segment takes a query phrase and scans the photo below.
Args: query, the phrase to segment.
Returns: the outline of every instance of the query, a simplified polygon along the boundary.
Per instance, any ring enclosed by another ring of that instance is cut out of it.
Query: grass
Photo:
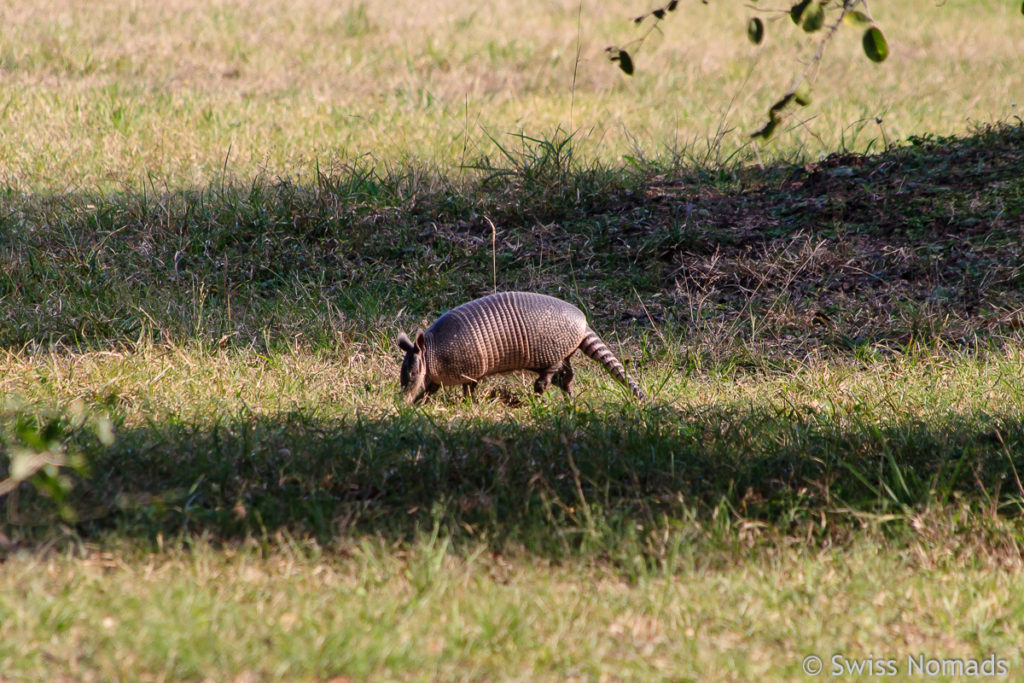
[[[745,562],[724,562],[682,549],[675,573],[626,581],[598,566],[540,564],[533,558],[493,556],[483,548],[455,557],[436,539],[426,538],[409,553],[374,544],[355,545],[341,554],[290,541],[269,557],[250,546],[214,549],[202,542],[166,548],[157,555],[87,550],[84,556],[7,561],[0,596],[0,653],[19,654],[4,674],[15,679],[49,677],[56,661],[68,678],[198,679],[221,673],[239,680],[326,680],[370,677],[409,680],[464,679],[710,679],[715,680],[802,679],[801,660],[817,653],[831,671],[833,653],[856,659],[893,659],[903,679],[914,677],[907,658],[984,660],[995,654],[1011,672],[1019,669],[1018,647],[1022,610],[1020,573],[1006,571],[997,557],[935,558],[927,542],[895,551],[882,539],[868,537],[866,543],[820,554],[799,548],[744,550]],[[11,599],[18,591],[32,594],[32,601]],[[83,615],[76,605],[96,606]]]
[[[746,11],[728,3],[682,7],[636,55],[638,76],[627,80],[602,52],[610,44],[624,45],[640,34],[628,18],[650,7],[644,4],[519,3],[515,11],[439,0],[430,3],[365,1],[339,4],[318,0],[285,3],[177,0],[142,9],[130,1],[9,3],[1,10],[0,66],[5,84],[0,145],[0,186],[31,192],[205,186],[217,180],[225,166],[247,180],[262,171],[269,177],[313,182],[317,168],[333,169],[362,157],[382,167],[414,160],[455,175],[458,169],[501,157],[491,138],[507,146],[520,133],[576,132],[584,154],[608,163],[678,154],[683,161],[750,159],[746,136],[761,125],[767,107],[787,89],[807,49],[794,26],[769,20],[765,45],[757,50],[744,39]],[[843,31],[829,53],[812,105],[792,125],[797,129],[761,151],[766,159],[882,147],[882,142],[935,132],[962,133],[974,122],[1007,119],[1017,112],[1022,44],[1014,5],[994,0],[941,8],[928,0],[876,6],[871,9],[889,37],[892,57],[879,67],[864,59],[856,31]]]
[[[7,363],[4,383],[29,406],[67,405],[80,400],[110,415],[119,438],[107,449],[87,428],[69,435],[72,445],[90,455],[93,472],[76,498],[83,532],[150,539],[159,534],[196,533],[231,539],[283,531],[327,542],[338,535],[368,534],[405,542],[440,521],[453,537],[484,538],[498,551],[510,544],[553,558],[595,555],[634,571],[636,561],[656,564],[664,558],[648,543],[679,521],[728,513],[822,540],[845,539],[862,514],[892,516],[892,528],[906,527],[918,513],[960,505],[1015,514],[1019,501],[1021,383],[1017,351],[984,353],[981,358],[909,355],[858,363],[820,362],[768,372],[721,368],[686,378],[659,363],[644,376],[657,389],[652,407],[630,407],[604,377],[588,369],[589,389],[573,403],[532,398],[516,383],[477,405],[439,405],[425,412],[394,408],[395,378],[376,361],[338,361],[305,351],[271,355],[158,348],[121,355],[104,352]],[[8,517],[13,524],[42,523],[48,518],[31,508]],[[8,421],[26,412],[25,404],[8,407]]]
[[[27,486],[6,499],[3,580],[38,587],[4,593],[2,624],[29,624],[8,642],[9,675],[33,678],[58,668],[78,678],[108,678],[119,665],[133,678],[499,677],[703,677],[798,677],[804,655],[895,658],[906,675],[910,657],[1005,659],[1012,671],[1021,539],[1022,400],[1019,323],[1020,127],[1004,124],[953,139],[920,139],[877,156],[835,155],[814,166],[743,170],[710,182],[707,168],[666,177],[571,161],[571,141],[540,140],[491,179],[453,185],[436,176],[356,170],[322,177],[314,187],[261,181],[152,195],[21,197],[6,215],[5,282],[4,357],[0,364],[2,442],[11,453],[34,431],[55,435],[61,450],[86,456],[89,470],[71,477],[74,520],[62,522],[53,503]],[[501,285],[551,291],[581,303],[653,397],[636,406],[594,364],[581,364],[579,397],[532,396],[528,379],[492,379],[475,404],[448,394],[418,410],[397,403],[395,333],[426,323],[449,303],[489,291],[494,262]],[[105,446],[96,426],[109,418],[116,440]],[[493,253],[485,215],[497,218]]]
[[[999,660],[1019,671],[1024,385],[1021,375],[1023,129],[1010,115],[1021,43],[1004,5],[873,7],[894,52],[885,66],[868,65],[853,40],[834,45],[809,119],[754,157],[745,135],[790,76],[782,22],[768,22],[769,50],[756,63],[728,6],[693,6],[638,52],[638,78],[626,82],[599,51],[631,35],[627,9],[524,4],[514,12],[484,7],[309,3],[284,11],[267,4],[170,2],[145,11],[119,3],[4,6],[0,64],[8,91],[0,134],[0,446],[2,478],[27,451],[82,457],[88,466],[22,485],[0,502],[0,680],[221,679],[801,679],[806,654],[850,664],[893,659],[900,679],[914,676],[909,658]],[[533,396],[529,377],[488,379],[473,404],[448,391],[419,409],[398,402],[396,334],[425,327],[444,309],[497,287],[554,293],[579,305],[653,398],[638,405],[592,362],[579,361],[577,397]],[[582,61],[571,92],[579,17]],[[715,38],[735,22],[738,40]]]
[[[549,290],[584,306],[607,335],[619,328],[662,340],[648,324],[660,320],[685,343],[695,364],[740,340],[796,357],[839,348],[904,347],[914,338],[966,347],[1016,334],[1021,306],[1019,225],[1024,193],[1016,170],[1023,156],[1020,127],[1003,125],[957,140],[916,139],[914,144],[877,156],[835,155],[808,171],[791,165],[764,172],[738,171],[715,182],[702,170],[665,176],[657,166],[621,172],[571,156],[571,140],[538,141],[512,157],[506,172],[472,183],[456,183],[414,168],[384,174],[361,168],[319,177],[314,186],[262,180],[153,194],[140,189],[108,198],[89,194],[11,197],[2,224],[0,293],[22,303],[0,311],[0,342],[7,348],[55,345],[83,349],[146,341],[178,343],[193,340],[264,350],[290,340],[333,349],[351,342],[382,344],[397,326],[424,325],[453,302],[488,293],[497,279],[503,288]]]

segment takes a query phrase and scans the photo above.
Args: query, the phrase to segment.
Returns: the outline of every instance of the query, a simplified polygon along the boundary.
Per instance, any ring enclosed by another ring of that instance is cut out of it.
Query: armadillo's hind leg
[[[462,385],[463,397],[465,398],[473,396],[478,385],[478,381],[472,381],[466,383]]]
[[[561,367],[555,374],[552,379],[553,383],[564,391],[567,396],[571,396],[574,373],[569,358],[566,358],[562,363]]]
[[[568,394],[571,390],[571,386],[574,374],[568,359],[566,359],[553,366],[545,369],[537,370],[539,376],[534,385],[534,389],[536,393],[541,394],[549,387],[552,382]]]

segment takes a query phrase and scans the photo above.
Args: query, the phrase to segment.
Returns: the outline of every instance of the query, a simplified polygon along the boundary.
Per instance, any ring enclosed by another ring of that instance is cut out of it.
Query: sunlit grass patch
[[[744,37],[744,10],[731,4],[684,5],[636,55],[637,75],[627,79],[602,53],[607,45],[628,43],[637,33],[629,18],[648,6],[522,2],[514,10],[439,0],[429,3],[371,1],[338,5],[315,0],[284,4],[237,1],[212,5],[181,0],[143,9],[123,0],[98,3],[8,3],[0,12],[6,30],[0,55],[7,91],[0,145],[0,182],[16,190],[59,192],[96,188],[201,186],[217,178],[225,168],[247,179],[262,171],[275,178],[310,178],[318,165],[367,157],[380,164],[416,159],[449,172],[499,154],[492,140],[507,143],[515,134],[548,135],[557,129],[577,134],[582,155],[608,162],[677,154],[686,161],[715,162],[752,158],[747,135],[761,125],[766,108],[787,88],[807,53],[806,35],[785,22],[769,21],[766,44],[756,49]],[[813,100],[760,155],[767,160],[846,149],[858,152],[917,134],[964,132],[970,123],[1013,117],[1021,84],[1017,60],[1022,50],[1015,7],[997,2],[939,6],[923,1],[871,8],[889,39],[892,55],[882,66],[864,60],[857,31],[842,32],[830,50]]]
[[[692,677],[725,680],[801,675],[802,658],[816,653],[831,668],[834,653],[849,659],[892,658],[906,675],[909,657],[983,659],[994,655],[1012,671],[1019,667],[1020,575],[982,555],[930,558],[926,542],[906,551],[891,551],[884,540],[820,554],[792,546],[742,551],[749,561],[736,562],[728,555],[683,552],[673,573],[627,580],[591,564],[553,565],[514,553],[497,557],[480,547],[452,555],[443,539],[426,537],[404,553],[374,541],[329,553],[311,544],[282,538],[269,555],[252,545],[216,549],[200,541],[152,555],[84,550],[79,554],[8,559],[0,583],[0,654],[7,676],[47,677],[57,670],[74,678],[229,677],[320,680],[334,676],[427,680],[478,677],[499,679],[619,676],[626,678]]]

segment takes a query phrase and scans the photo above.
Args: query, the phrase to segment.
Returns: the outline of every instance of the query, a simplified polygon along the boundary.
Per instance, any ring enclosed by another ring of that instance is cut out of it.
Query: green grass
[[[37,415],[41,425],[53,414],[31,406],[86,404],[112,418],[118,440],[108,448],[86,427],[76,431],[66,418],[69,444],[89,456],[92,472],[76,491],[79,529],[88,536],[133,537],[145,543],[159,534],[200,533],[231,540],[285,531],[326,542],[341,533],[406,541],[439,523],[452,538],[485,539],[498,551],[510,545],[553,558],[595,556],[634,572],[636,562],[654,567],[665,558],[647,546],[683,519],[707,520],[723,512],[828,543],[852,534],[861,515],[891,515],[890,527],[906,532],[915,515],[965,505],[976,513],[1018,514],[1023,443],[1019,420],[1024,393],[1017,350],[967,355],[930,353],[858,362],[813,362],[771,371],[722,367],[690,376],[676,373],[666,362],[652,362],[643,375],[654,398],[649,406],[632,406],[609,380],[591,367],[584,372],[583,394],[572,402],[529,396],[525,382],[491,382],[504,390],[469,406],[451,397],[422,411],[396,408],[394,370],[380,361],[340,360],[310,351],[264,354],[157,347],[125,354],[96,353],[15,359],[4,368],[6,390],[22,398],[3,414],[10,425],[22,415]],[[28,530],[50,518],[28,497],[25,510],[10,509],[9,521]]]
[[[956,139],[920,140],[877,156],[837,155],[811,167],[755,169],[622,170],[579,160],[570,140],[530,140],[493,178],[458,182],[413,167],[392,173],[355,169],[320,177],[316,184],[223,182],[201,190],[11,197],[3,223],[3,357],[0,361],[0,443],[9,455],[42,439],[87,461],[59,506],[27,484],[5,499],[2,580],[38,588],[4,591],[0,623],[29,625],[4,636],[8,675],[35,678],[56,670],[106,679],[117,665],[132,678],[385,676],[403,678],[633,676],[797,677],[803,655],[904,658],[1012,657],[1021,537],[1024,384],[1020,375],[1020,126],[1001,125]],[[491,379],[474,404],[446,392],[421,409],[398,403],[396,332],[414,330],[454,303],[488,291],[498,285],[552,292],[579,303],[653,397],[637,405],[593,363],[580,364],[579,396],[532,396],[529,378]],[[157,588],[133,578],[146,571],[174,573]],[[302,587],[324,575],[337,577],[325,593]],[[87,579],[97,557],[119,568]],[[273,608],[254,618],[253,590]],[[115,441],[105,445],[99,425],[109,420]]]
[[[800,679],[803,656],[895,659],[901,679],[911,675],[907,657],[1000,659],[1019,672],[1024,384],[1022,373],[1024,134],[1011,106],[1019,81],[1020,27],[1004,4],[873,6],[894,51],[885,66],[869,65],[848,35],[833,46],[807,122],[753,155],[745,137],[791,76],[784,22],[768,22],[768,50],[756,63],[734,8],[694,4],[637,54],[638,78],[627,82],[600,51],[631,36],[630,8],[583,7],[576,91],[570,90],[579,6],[329,5],[312,0],[282,10],[266,3],[168,3],[144,10],[120,3],[3,6],[0,66],[7,90],[0,129],[0,480],[27,451],[82,457],[87,463],[20,486],[0,502],[0,679],[148,680],[545,679]],[[533,396],[529,377],[489,378],[473,403],[448,390],[417,409],[398,402],[398,336],[495,287],[550,292],[578,304],[652,398],[638,405],[593,362],[579,360],[576,397]]]
[[[686,162],[751,158],[747,135],[761,125],[767,109],[787,88],[813,48],[797,28],[785,22],[768,21],[766,44],[754,49],[743,35],[748,11],[734,3],[684,4],[636,54],[637,76],[628,80],[603,55],[606,45],[624,45],[641,33],[628,19],[649,6],[644,4],[520,2],[515,8],[468,5],[452,0],[340,3],[317,0],[278,2],[174,0],[143,9],[128,0],[13,3],[0,8],[0,65],[6,83],[0,130],[0,185],[19,191],[117,190],[129,187],[202,187],[218,179],[225,166],[247,180],[262,170],[269,178],[313,180],[316,167],[334,169],[364,155],[382,167],[412,159],[450,171],[501,156],[492,139],[507,147],[518,133],[577,132],[586,155],[609,162],[660,157],[675,152]],[[929,0],[875,4],[871,10],[889,38],[891,57],[881,66],[864,59],[857,31],[843,31],[829,49],[813,102],[761,155],[766,159],[871,148],[917,134],[966,132],[971,122],[1010,118],[1021,104],[1019,7],[997,0],[937,6]]]
[[[896,658],[905,673],[907,656],[1012,658],[1021,537],[1024,389],[1018,324],[1021,128],[999,125],[959,139],[921,140],[878,156],[836,155],[811,168],[740,169],[709,184],[707,168],[668,177],[566,161],[572,143],[542,140],[489,181],[453,184],[436,175],[349,170],[308,186],[287,183],[220,184],[200,192],[16,198],[4,223],[5,307],[0,438],[10,453],[37,429],[88,460],[88,471],[71,475],[73,521],[61,521],[52,502],[25,485],[5,500],[3,580],[38,588],[5,592],[3,623],[30,625],[4,637],[13,676],[39,677],[56,668],[105,679],[119,663],[132,678],[382,676],[403,678],[633,676],[797,677],[804,654]],[[532,396],[528,379],[491,379],[473,404],[446,392],[421,409],[398,403],[396,333],[425,324],[447,305],[490,290],[493,257],[500,285],[552,291],[582,304],[653,398],[637,406],[595,365],[581,362],[578,397]],[[105,446],[95,426],[109,418],[116,440]],[[95,562],[116,567],[88,580]],[[328,591],[302,587],[329,576]]]
[[[528,141],[492,179],[458,182],[415,167],[383,173],[361,167],[318,178],[312,186],[285,181],[219,182],[202,189],[153,193],[138,189],[115,195],[10,195],[0,225],[0,295],[20,303],[0,310],[0,342],[7,348],[52,344],[81,349],[148,341],[180,344],[189,340],[259,349],[295,340],[318,347],[386,341],[398,326],[423,325],[454,302],[488,293],[496,280],[502,288],[536,289],[560,294],[584,307],[606,335],[616,331],[653,340],[678,334],[696,363],[739,340],[790,355],[885,346],[902,348],[913,339],[971,347],[981,341],[1016,336],[1021,298],[1019,226],[1024,199],[1018,168],[1024,154],[1020,126],[1001,126],[957,140],[923,139],[877,156],[837,155],[808,170],[787,165],[761,172],[739,169],[714,180],[703,166],[668,176],[656,165],[624,171],[575,157],[572,139]],[[665,322],[661,336],[647,326],[652,320]]]
[[[1010,555],[991,556],[968,549],[956,558],[936,554],[930,538],[898,549],[869,534],[863,543],[821,554],[793,544],[782,549],[747,545],[724,560],[682,547],[673,573],[627,581],[599,566],[550,564],[528,556],[495,556],[482,547],[454,556],[444,543],[428,536],[408,552],[372,542],[330,551],[284,538],[269,557],[251,545],[214,548],[202,542],[164,548],[160,554],[85,549],[82,554],[8,560],[0,581],[0,655],[12,680],[47,678],[58,663],[61,674],[76,679],[156,679],[313,680],[381,678],[405,680],[524,679],[577,679],[802,680],[801,661],[806,655],[819,654],[830,672],[834,653],[855,659],[894,659],[903,680],[912,679],[908,657],[985,660],[995,654],[1012,674],[1020,669],[1021,575],[1002,564]]]

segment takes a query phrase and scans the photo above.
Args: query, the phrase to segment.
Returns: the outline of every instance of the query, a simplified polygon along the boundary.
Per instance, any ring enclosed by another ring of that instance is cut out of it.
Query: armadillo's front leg
[[[464,398],[468,397],[472,397],[478,385],[478,381],[472,381],[462,385],[463,395]]]

